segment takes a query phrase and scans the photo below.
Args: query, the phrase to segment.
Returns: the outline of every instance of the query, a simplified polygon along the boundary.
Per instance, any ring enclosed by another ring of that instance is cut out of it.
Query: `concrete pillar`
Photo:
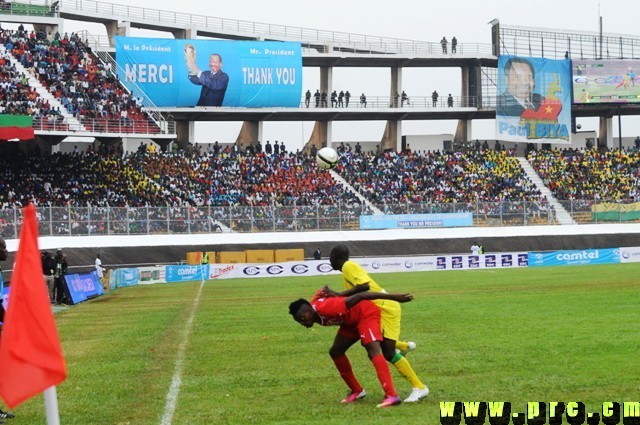
[[[108,21],[104,23],[107,33],[109,41],[109,45],[113,47],[115,46],[114,37],[117,36],[129,36],[131,27],[129,22]]]
[[[176,134],[177,136],[176,141],[180,147],[184,148],[194,142],[195,122],[191,121],[186,121],[182,120],[180,121],[176,121]]]
[[[395,152],[399,151],[401,147],[402,133],[402,121],[398,120],[388,120],[381,142],[381,150],[391,149]]]
[[[312,145],[314,145],[319,149],[323,147],[328,146],[328,135],[329,121],[316,121],[315,125],[308,142],[304,146],[303,150],[306,151],[310,150]]]
[[[330,97],[332,90],[332,73],[333,67],[321,66],[320,69],[320,92],[326,91],[327,95],[327,101],[329,107],[330,105]]]
[[[612,148],[613,146],[612,118],[608,117],[600,117],[600,122],[598,138],[598,147],[607,147]]]
[[[193,28],[185,28],[183,29],[175,29],[171,31],[174,36],[175,39],[193,39],[197,38],[197,29]]]
[[[235,143],[240,149],[244,151],[248,145],[256,146],[258,141],[262,141],[262,137],[263,121],[244,121],[243,125],[238,135]]]
[[[396,94],[400,94],[402,90],[402,67],[390,67],[391,75],[391,79],[390,90],[389,94],[391,101],[390,106],[395,107],[399,107],[400,98],[395,98]],[[398,103],[394,105],[394,99]]]
[[[459,143],[466,143],[470,140],[472,140],[472,120],[458,120],[458,123],[455,136],[454,138],[454,142]]]

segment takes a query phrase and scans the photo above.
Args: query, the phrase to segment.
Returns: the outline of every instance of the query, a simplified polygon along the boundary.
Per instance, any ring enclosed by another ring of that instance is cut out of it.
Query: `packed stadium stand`
[[[11,63],[11,58],[5,54],[3,58],[4,66],[9,67],[9,73],[3,76],[3,80],[20,81],[20,88],[25,87],[28,92],[27,101],[39,103],[39,108],[30,107],[26,104],[19,107],[18,111],[34,116],[34,127],[38,129],[53,129],[64,132],[67,128],[53,125],[65,120],[59,108],[54,109],[50,108],[48,101],[38,96],[34,87],[29,87],[28,76],[16,70],[19,66],[32,76],[61,104],[67,114],[88,131],[142,134],[156,134],[160,132],[159,127],[149,115],[142,110],[142,101],[131,94],[122,86],[109,64],[104,64],[86,45],[77,34],[50,34],[20,29],[13,31],[4,29],[0,35],[1,49],[12,56],[18,63]]]
[[[548,149],[550,150],[533,151],[528,154],[528,159],[555,197],[561,200],[577,199],[622,201],[623,200],[640,201],[640,151],[634,149],[630,150],[612,149],[589,149],[585,150],[569,149]]]

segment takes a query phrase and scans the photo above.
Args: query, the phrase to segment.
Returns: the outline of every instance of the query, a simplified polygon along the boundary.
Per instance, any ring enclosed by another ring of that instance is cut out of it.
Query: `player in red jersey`
[[[386,299],[404,303],[412,300],[413,296],[409,294],[390,294],[379,292],[362,292],[346,297],[325,297],[320,289],[315,295],[311,302],[304,299],[300,299],[291,303],[289,307],[289,312],[297,322],[310,329],[315,323],[325,326],[339,325],[338,335],[351,341],[353,346],[359,339],[367,351],[369,357],[374,366],[379,380],[385,393],[385,399],[376,407],[388,407],[400,404],[402,400],[397,394],[394,388],[388,365],[382,354],[380,343],[383,339],[380,324],[380,309],[369,300]],[[351,365],[346,355],[346,349],[335,350],[333,346],[329,353],[342,378],[350,389],[349,393],[342,403],[349,403],[354,402],[365,397],[366,393],[354,375]]]

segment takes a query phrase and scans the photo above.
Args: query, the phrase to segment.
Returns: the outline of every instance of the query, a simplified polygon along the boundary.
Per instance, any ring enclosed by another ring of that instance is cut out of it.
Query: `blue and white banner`
[[[131,286],[139,284],[139,270],[136,268],[128,268],[126,269],[117,269],[115,275],[112,271],[111,275],[115,281],[115,287],[127,286]]]
[[[533,267],[538,266],[584,265],[591,264],[607,264],[620,263],[620,249],[617,248],[613,249],[592,249],[579,251],[575,250],[569,250],[545,252],[529,252],[528,257],[529,266]]]
[[[91,271],[93,272],[78,274],[69,274],[64,276],[69,292],[73,304],[77,304],[91,298],[104,294],[104,289],[96,271]]]
[[[302,90],[302,56],[300,43],[280,42],[198,40],[115,37],[118,78],[135,94],[137,85],[145,92],[157,107],[209,106],[252,107],[299,107]]]
[[[640,247],[621,247],[620,250],[620,262],[624,263],[631,262],[640,262]]]
[[[203,280],[209,270],[209,265],[175,265],[173,266],[166,266],[166,270],[165,274],[166,278],[166,282],[181,282]]]
[[[499,93],[496,104],[496,139],[505,141],[531,143],[535,142],[542,143],[571,144],[571,97],[572,93],[571,74],[571,61],[567,59],[563,60],[509,56],[500,56],[498,62],[498,89]]]
[[[444,227],[464,227],[473,225],[473,216],[471,212],[465,212],[461,213],[423,214],[406,214],[384,215],[360,215],[360,229],[384,229],[407,228]]]
[[[481,269],[504,268],[523,267],[528,267],[528,256],[526,252],[514,252],[510,253],[502,253],[474,255],[469,254],[447,255],[436,256],[436,270],[442,270]]]

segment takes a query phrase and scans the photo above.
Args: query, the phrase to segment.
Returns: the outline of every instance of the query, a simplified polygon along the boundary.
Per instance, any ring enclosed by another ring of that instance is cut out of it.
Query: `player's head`
[[[8,256],[8,252],[6,248],[6,243],[3,237],[1,235],[0,237],[0,261],[4,261],[6,260]]]
[[[334,270],[341,270],[343,265],[349,258],[349,251],[348,247],[344,244],[338,244],[331,249],[330,256],[330,264]]]
[[[315,321],[315,311],[307,300],[301,298],[289,304],[289,312],[293,317],[295,321],[308,328],[312,327]]]
[[[222,65],[222,60],[221,55],[217,53],[213,53],[210,57],[209,64],[210,70],[215,73],[219,71],[221,69]]]
[[[506,63],[504,67],[504,72],[508,92],[518,99],[528,99],[533,91],[535,83],[535,71],[532,64],[527,60],[519,58],[511,58]]]

